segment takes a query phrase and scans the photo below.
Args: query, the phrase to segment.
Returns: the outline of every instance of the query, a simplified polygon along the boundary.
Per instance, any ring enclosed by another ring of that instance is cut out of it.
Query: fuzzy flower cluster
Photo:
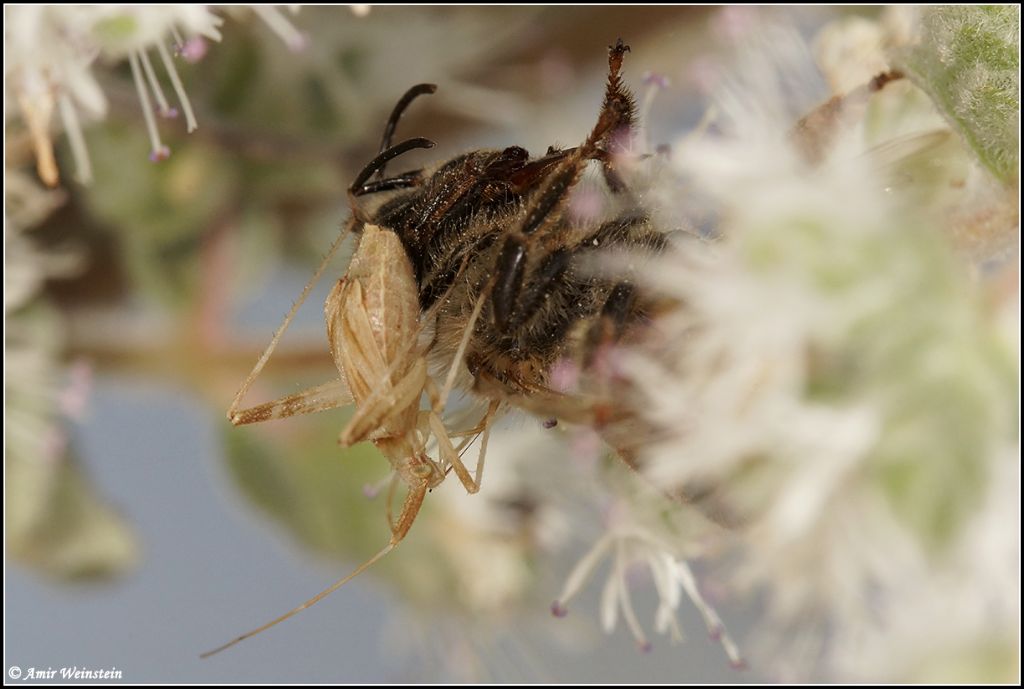
[[[743,561],[733,580],[742,588],[766,591],[774,638],[785,638],[800,677],[820,663],[841,674],[858,643],[838,649],[827,641],[898,628],[913,590],[959,590],[983,621],[988,604],[969,595],[985,591],[967,573],[978,569],[947,564],[968,561],[964,544],[986,536],[977,525],[1015,450],[1016,347],[1000,323],[1009,306],[989,307],[964,262],[958,261],[931,204],[967,185],[966,179],[933,162],[948,154],[949,132],[935,113],[901,125],[899,140],[879,140],[879,116],[921,106],[910,85],[874,94],[863,88],[814,124],[821,147],[809,159],[793,112],[812,103],[816,69],[810,50],[795,32],[770,30],[749,45],[715,96],[715,132],[683,141],[676,149],[677,170],[693,193],[687,200],[701,223],[712,225],[714,240],[681,243],[643,276],[649,287],[681,306],[656,324],[660,334],[627,354],[623,365],[643,400],[636,406],[656,438],[642,447],[639,463],[655,485],[672,487],[714,520],[733,528],[742,543]],[[1010,214],[1002,231],[1016,234],[1016,214]],[[932,631],[922,616],[916,634]],[[879,45],[871,56],[885,62]]]
[[[83,111],[86,120],[102,118],[106,114],[107,100],[93,70],[98,61],[117,62],[128,59],[151,146],[150,159],[155,162],[170,156],[170,150],[161,140],[156,117],[173,119],[183,113],[189,133],[198,127],[196,117],[175,63],[175,58],[197,63],[206,53],[207,40],[220,41],[223,19],[205,5],[129,6],[49,6],[21,5],[4,9],[5,89],[27,127],[36,159],[38,174],[47,186],[55,187],[60,179],[54,152],[51,121],[56,117],[67,135],[79,182],[88,183],[93,174],[83,131]],[[292,49],[299,50],[306,44],[303,34],[275,7],[258,7],[251,10]],[[167,81],[178,105],[173,105],[164,90]]]

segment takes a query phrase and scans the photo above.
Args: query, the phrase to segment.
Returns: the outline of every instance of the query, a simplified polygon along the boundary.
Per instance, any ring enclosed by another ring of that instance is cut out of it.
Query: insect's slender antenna
[[[366,165],[355,179],[349,189],[349,193],[354,193],[362,187],[373,174],[391,160],[408,151],[418,148],[430,149],[437,145],[433,141],[420,137],[406,140],[383,151]]]
[[[319,280],[330,261],[348,234],[347,229],[340,232],[326,254],[320,265],[286,316],[284,321],[274,334],[270,342],[233,400],[227,414],[229,419],[234,420],[241,401],[266,364],[295,315]]]
[[[229,648],[246,639],[256,635],[278,624],[315,604],[360,574],[393,550],[396,544],[393,540],[384,548],[375,555],[355,569],[352,573],[337,581],[299,606],[267,623],[240,636],[231,641],[216,648],[201,654],[200,658],[207,658]]]
[[[399,119],[414,99],[421,95],[436,93],[437,88],[435,84],[424,83],[413,86],[402,96],[395,106],[386,124],[381,141],[379,153],[383,153],[391,146],[392,138],[396,129]],[[377,173],[378,178],[383,178],[386,163],[380,167]]]

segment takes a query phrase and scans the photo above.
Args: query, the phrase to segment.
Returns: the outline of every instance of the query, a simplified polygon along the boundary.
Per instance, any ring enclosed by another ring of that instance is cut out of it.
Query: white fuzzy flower
[[[793,127],[799,116],[829,93],[819,88],[809,51],[796,33],[770,30],[758,41],[752,37],[714,103],[717,131],[677,144],[676,169],[687,181],[693,213],[714,222],[715,242],[679,244],[640,278],[681,306],[657,322],[657,335],[624,356],[624,367],[643,399],[635,408],[654,430],[637,461],[654,484],[677,490],[719,522],[733,526],[744,542],[745,563],[738,568],[735,582],[767,590],[770,615],[786,633],[774,636],[808,646],[807,658],[823,654],[814,645],[837,632],[869,629],[882,599],[888,605],[907,582],[923,580],[965,531],[983,496],[995,458],[1012,433],[1012,365],[964,272],[929,222],[936,214],[926,201],[949,194],[944,176],[932,195],[906,193],[904,180],[926,168],[903,165],[901,177],[885,172],[873,152],[879,131],[914,133],[907,121],[869,133],[860,116],[866,102],[831,120],[812,161]]]
[[[1020,447],[1008,448],[996,464],[985,505],[968,526],[949,565],[917,579],[905,581],[886,601],[885,615],[875,617],[866,629],[845,630],[847,634],[832,651],[829,660],[838,676],[857,682],[973,682],[1014,683],[1019,674],[1020,584]]]
[[[115,60],[126,57],[130,60],[152,145],[151,157],[158,160],[170,153],[160,140],[149,98],[151,94],[156,100],[158,112],[165,117],[175,116],[176,112],[167,101],[149,56],[154,49],[185,113],[189,132],[197,128],[194,115],[167,46],[173,41],[183,42],[182,35],[199,35],[218,40],[220,20],[204,6],[184,6],[152,7],[74,6],[61,7],[25,6],[5,8],[5,81],[15,95],[33,138],[40,176],[51,187],[57,184],[58,176],[49,133],[49,122],[55,107],[59,110],[62,125],[68,134],[79,180],[84,183],[91,180],[91,169],[78,112],[80,106],[91,117],[102,117],[106,110],[106,100],[91,72],[94,61],[100,56]]]
[[[199,126],[174,61],[176,54],[191,62],[199,59],[205,51],[205,40],[220,41],[223,20],[205,5],[125,6],[21,6],[5,7],[5,87],[18,104],[32,139],[39,175],[48,186],[57,186],[59,179],[50,132],[50,123],[55,110],[68,137],[80,183],[89,183],[92,173],[79,113],[81,107],[89,119],[105,116],[107,101],[92,72],[96,59],[129,61],[151,145],[150,160],[160,161],[171,153],[160,137],[156,117],[176,118],[180,107],[189,133]],[[289,46],[297,51],[305,47],[306,37],[275,7],[257,7],[252,10]],[[172,106],[161,81],[168,80],[179,106]]]

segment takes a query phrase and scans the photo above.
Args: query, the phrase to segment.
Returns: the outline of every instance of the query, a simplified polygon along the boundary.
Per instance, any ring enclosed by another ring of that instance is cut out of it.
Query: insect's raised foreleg
[[[570,191],[578,181],[587,161],[607,156],[603,147],[609,145],[613,153],[624,144],[618,143],[622,133],[629,134],[635,115],[635,101],[622,84],[619,74],[624,53],[630,49],[620,41],[609,49],[609,74],[605,97],[597,122],[585,142],[565,155],[545,179],[533,197],[520,224],[509,233],[499,254],[492,300],[495,323],[502,332],[509,327],[514,305],[519,299],[528,257],[527,245],[531,236],[544,234],[545,229],[557,226]]]
[[[227,415],[233,422],[236,417],[250,410],[239,410],[243,398],[266,364],[295,315],[319,280],[322,274],[347,235],[350,227],[341,232],[329,249],[323,260],[278,329],[274,334],[269,344],[246,379],[230,405]],[[251,409],[260,409],[262,405]]]
[[[627,190],[627,185],[616,167],[619,157],[630,153],[633,144],[636,115],[635,99],[622,82],[620,74],[624,53],[630,51],[620,38],[614,46],[609,46],[609,72],[601,115],[602,119],[608,114],[616,122],[603,136],[600,147],[594,150],[588,157],[600,161],[605,182],[612,193],[620,193]]]
[[[626,45],[619,38],[614,46],[609,46],[609,71],[605,94],[598,126],[606,117],[614,121],[601,136],[605,149],[614,155],[627,150],[631,147],[634,123],[636,118],[636,108],[635,99],[622,82],[620,73],[624,54],[631,49]],[[599,154],[596,158],[601,159]]]

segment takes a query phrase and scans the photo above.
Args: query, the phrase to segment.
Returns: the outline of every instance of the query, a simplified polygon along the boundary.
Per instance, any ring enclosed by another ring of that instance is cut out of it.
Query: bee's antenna
[[[375,555],[355,569],[352,573],[337,581],[327,588],[297,607],[265,624],[244,634],[225,644],[204,653],[200,657],[205,659],[222,651],[246,639],[256,635],[278,624],[315,604],[357,576],[393,550],[397,543],[393,541]]]
[[[385,127],[381,141],[379,153],[386,151],[391,145],[392,139],[399,120],[402,115],[414,99],[421,95],[436,93],[437,88],[435,84],[424,83],[413,86],[399,99],[391,113]],[[377,174],[378,178],[383,178],[386,163],[379,168]]]
[[[387,162],[404,153],[414,149],[421,148],[427,149],[432,148],[436,145],[433,141],[420,137],[406,140],[383,151],[367,164],[357,176],[350,187],[348,192],[352,193],[361,188],[374,173],[385,166]]]

